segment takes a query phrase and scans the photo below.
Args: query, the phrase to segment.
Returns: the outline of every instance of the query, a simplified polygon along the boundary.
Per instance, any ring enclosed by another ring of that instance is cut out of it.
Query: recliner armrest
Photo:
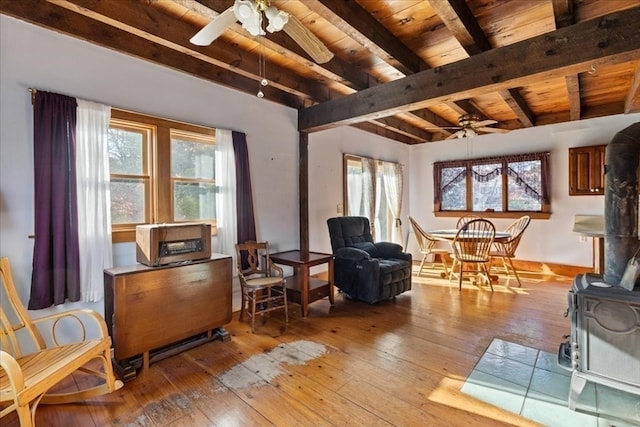
[[[346,247],[342,248],[338,248],[334,254],[336,258],[347,259],[357,261],[371,258],[370,256],[366,251],[352,247]]]
[[[383,258],[394,258],[405,259],[407,254],[403,252],[403,247],[397,243],[382,241],[384,242],[375,242],[374,244],[378,251],[378,257]]]

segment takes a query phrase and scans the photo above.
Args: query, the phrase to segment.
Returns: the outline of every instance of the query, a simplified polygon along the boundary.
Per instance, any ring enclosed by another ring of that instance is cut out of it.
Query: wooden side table
[[[271,260],[275,263],[290,266],[294,268],[294,276],[286,278],[287,294],[288,299],[301,305],[303,318],[308,316],[308,306],[310,303],[328,296],[331,305],[334,305],[334,274],[333,270],[334,266],[334,256],[331,254],[312,252],[303,252],[299,250],[293,250],[276,253],[270,255]],[[328,280],[323,280],[315,278],[311,278],[309,273],[310,267],[319,265],[328,263]]]

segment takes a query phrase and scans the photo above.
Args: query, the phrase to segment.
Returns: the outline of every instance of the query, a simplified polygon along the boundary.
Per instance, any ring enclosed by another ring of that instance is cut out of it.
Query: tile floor
[[[570,372],[557,366],[557,355],[498,339],[494,339],[463,385],[461,391],[476,398],[550,427],[617,427],[640,426],[640,397],[603,386],[588,382],[578,400],[575,412],[568,409],[568,397],[570,378]]]

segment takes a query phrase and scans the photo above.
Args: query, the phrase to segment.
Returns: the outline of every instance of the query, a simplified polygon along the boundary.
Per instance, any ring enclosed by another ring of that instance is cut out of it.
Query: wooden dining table
[[[452,242],[455,238],[458,232],[458,229],[439,229],[437,230],[432,230],[428,232],[431,236],[439,240]],[[499,243],[508,241],[512,236],[510,233],[502,231],[498,231],[495,233],[494,242]],[[496,282],[500,279],[498,275],[490,275],[489,277],[492,282]],[[446,278],[446,273],[441,273],[441,278]],[[460,237],[464,238],[464,232]]]
[[[458,232],[458,229],[441,229],[437,230],[434,230],[427,232],[435,238],[446,241],[453,241],[456,236]],[[508,241],[512,236],[509,232],[497,231],[494,238],[494,242],[499,243]],[[464,233],[460,236],[464,238]]]

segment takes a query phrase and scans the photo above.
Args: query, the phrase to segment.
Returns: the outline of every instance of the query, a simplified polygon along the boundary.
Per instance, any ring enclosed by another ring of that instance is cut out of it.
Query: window
[[[520,216],[523,212],[532,213],[539,213],[541,218],[550,214],[550,203],[548,171],[548,152],[488,158],[434,163],[434,211],[437,216],[457,215],[463,212],[482,212],[494,216]]]
[[[375,219],[371,221],[373,240],[380,241],[394,241],[394,227],[395,223],[393,209],[399,210],[400,206],[391,206],[395,203],[390,200],[396,200],[395,204],[401,203],[401,199],[394,198],[388,193],[390,176],[385,185],[385,175],[386,165],[398,166],[397,164],[353,155],[344,154],[344,168],[345,172],[344,183],[344,197],[345,215],[354,216],[362,216]]]
[[[135,241],[135,225],[149,223],[202,222],[211,223],[214,235],[216,230],[215,179],[215,129],[113,109],[109,132],[109,150],[111,182],[111,210],[114,242]]]

